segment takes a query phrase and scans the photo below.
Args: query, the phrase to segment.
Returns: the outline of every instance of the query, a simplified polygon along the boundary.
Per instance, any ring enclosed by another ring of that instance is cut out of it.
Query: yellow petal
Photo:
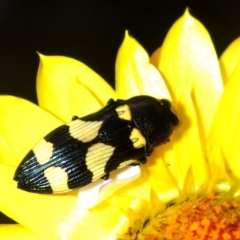
[[[231,76],[236,66],[240,60],[240,37],[239,37],[231,43],[223,53],[220,58],[219,61],[221,69],[222,76],[225,84]]]
[[[129,36],[127,32],[126,32],[124,40],[118,52],[116,63],[116,90],[119,97],[124,99],[129,98],[133,96],[140,95],[150,95],[159,98],[164,98],[171,99],[167,89],[165,84],[160,74],[156,68],[150,63],[149,57],[147,53],[141,45],[133,38]]]
[[[125,215],[128,215],[128,212],[129,208],[137,212],[143,209],[147,209],[150,203],[150,199],[151,187],[148,181],[148,175],[146,171],[146,169],[142,168],[142,172],[140,177],[130,183],[124,187],[120,189],[114,194],[106,200],[108,204],[115,206],[119,208],[123,211]],[[150,209],[149,210],[148,208],[147,213],[149,213]],[[121,222],[124,220],[123,218]]]
[[[149,201],[150,197],[151,187],[148,180],[148,175],[146,170],[143,165],[141,168],[141,173],[140,177],[131,182],[116,192],[115,194],[127,196],[131,197],[135,197],[143,199],[146,201]]]
[[[0,163],[16,166],[20,161],[33,146],[48,133],[53,129],[57,127],[63,123],[44,110],[40,108],[34,104],[23,99],[18,97],[8,96],[0,96]]]
[[[74,115],[81,117],[97,110],[106,104],[109,98],[116,98],[114,90],[97,74],[84,64],[76,60],[70,58],[64,57],[51,56],[51,57],[40,55],[40,64],[37,79],[37,90],[39,105],[53,114],[65,122],[69,122]]]
[[[94,216],[97,220],[108,233],[108,238],[111,239],[116,239],[116,235],[118,235],[124,233],[128,229],[129,225],[129,221],[125,214],[123,214],[123,213],[118,206],[115,206],[107,204],[101,204],[93,209],[92,211],[94,215]]]
[[[43,238],[29,230],[18,224],[8,224],[4,225],[0,225],[0,236],[1,240],[43,240]]]
[[[155,66],[158,67],[161,57],[161,47],[160,47],[154,51],[150,58],[150,62]]]
[[[173,197],[177,197],[179,188],[183,188],[186,180],[187,174],[191,168],[195,178],[195,183],[196,188],[200,187],[204,183],[208,177],[208,170],[206,165],[204,153],[202,144],[199,137],[200,133],[197,125],[198,121],[197,117],[192,101],[191,97],[188,95],[182,95],[182,98],[180,100],[181,105],[178,108],[178,112],[182,121],[180,127],[174,131],[170,144],[173,144],[172,150],[168,152],[164,152],[162,159],[164,160],[164,164],[168,169],[175,180],[170,179],[168,182],[169,187],[165,193],[159,198],[163,201],[169,200]],[[162,181],[162,173],[163,169],[160,165],[156,165],[156,170],[160,180],[158,181]],[[176,181],[178,186],[176,188]],[[161,162],[159,160],[158,164]]]
[[[184,186],[185,178],[191,167],[197,187],[201,186],[207,178],[208,174],[207,166],[205,160],[203,144],[205,143],[222,90],[222,82],[216,54],[212,43],[209,34],[201,23],[192,17],[191,17],[187,9],[183,16],[177,20],[169,31],[162,46],[161,51],[158,67],[163,76],[166,81],[173,99],[173,103],[181,119],[181,125],[175,131],[173,135],[174,145],[174,158],[169,154],[164,156],[164,160],[168,167],[171,173],[175,178],[181,188]]]
[[[16,184],[12,179],[11,181],[15,169],[0,164],[0,181],[5,183],[0,185],[0,210],[7,215],[32,231],[37,233],[46,239],[74,239],[89,239],[93,240],[97,239],[104,240],[110,238],[108,237],[117,232],[117,228],[115,219],[119,219],[122,215],[122,212],[113,207],[108,208],[108,206],[102,207],[98,207],[98,211],[81,209],[77,206],[76,191],[66,194],[56,195],[34,194],[23,191],[16,188]]]
[[[166,210],[166,205],[162,202],[161,202],[157,196],[154,191],[151,191],[151,217],[149,218],[152,218],[156,216],[158,214],[164,212],[165,208]]]
[[[206,136],[208,136],[209,130],[223,89],[221,76],[216,53],[210,37],[207,31],[202,24],[191,16],[187,9],[183,16],[177,20],[169,31],[162,46],[161,55],[161,60],[158,66],[163,76],[166,81],[172,95],[174,102],[179,103],[182,94],[191,94],[192,99],[199,119],[199,126],[203,135],[203,140],[206,140]]]
[[[184,186],[185,178],[190,168],[191,168],[194,175],[196,189],[200,186],[205,182],[208,177],[208,171],[205,158],[204,149],[201,140],[201,132],[198,127],[198,122],[199,120],[193,105],[190,95],[185,94],[179,99],[181,104],[178,109],[180,113],[180,117],[182,121],[181,126],[175,131],[173,135],[174,147],[174,162],[169,164],[169,168],[177,177],[178,182],[182,188],[183,184]]]
[[[164,202],[167,202],[178,196],[179,187],[177,182],[177,178],[175,174],[175,170],[171,169],[175,167],[174,161],[173,140],[173,136],[171,136],[170,141],[170,143],[158,147],[154,149],[154,151],[149,160],[147,165],[149,176],[149,180],[152,188],[157,195],[160,200]]]
[[[240,71],[240,64],[239,62],[234,71],[225,86],[225,89],[222,97],[214,120],[212,129],[209,138],[207,148],[208,149],[207,153],[212,165],[215,169],[212,170],[215,171],[219,168],[221,178],[226,180],[224,172],[224,167],[226,167],[226,172],[231,179],[237,178],[239,184],[240,176],[240,160],[239,162],[240,150],[239,146],[240,138],[240,110],[240,87],[239,83]]]

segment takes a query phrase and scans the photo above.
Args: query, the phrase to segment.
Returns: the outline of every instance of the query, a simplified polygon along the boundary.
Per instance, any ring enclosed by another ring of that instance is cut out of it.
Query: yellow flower
[[[37,80],[37,90],[40,108],[23,99],[7,96],[0,96],[0,181],[5,184],[0,184],[0,210],[18,222],[20,225],[0,226],[0,239],[61,239],[114,239],[119,238],[134,239],[140,231],[143,237],[149,235],[149,228],[143,229],[145,221],[150,218],[150,224],[156,222],[155,213],[168,213],[163,203],[176,202],[178,210],[170,212],[176,214],[182,210],[182,202],[189,199],[201,202],[208,194],[220,191],[228,192],[233,198],[239,189],[238,153],[239,133],[240,129],[238,125],[240,96],[237,82],[240,70],[239,59],[236,54],[239,43],[239,39],[228,48],[220,60],[221,71],[214,48],[208,33],[203,26],[187,12],[172,26],[161,48],[156,51],[150,60],[144,49],[131,37],[127,34],[117,56],[116,67],[116,92],[94,72],[82,63],[65,57],[48,57],[40,55],[41,60]],[[12,180],[16,167],[29,149],[45,135],[53,129],[70,120],[73,115],[83,116],[104,106],[109,98],[126,98],[140,94],[146,94],[161,98],[171,98],[181,120],[181,125],[174,133],[169,144],[158,147],[142,168],[142,173],[140,177],[118,191],[100,204],[90,209],[81,209],[77,203],[77,191],[59,195],[42,195],[25,192],[16,188],[16,183]],[[223,81],[225,86],[223,91]]]
[[[22,225],[12,226],[19,234],[16,239],[20,239],[21,233],[24,239],[26,234],[35,236],[41,239],[78,239],[79,235],[83,239],[114,239],[117,234],[125,232],[129,224],[127,216],[128,207],[139,208],[143,200],[147,201],[150,190],[146,171],[143,171],[141,177],[122,189],[102,203],[90,210],[79,208],[77,201],[78,190],[60,195],[47,195],[31,194],[16,188],[16,184],[12,179],[16,168],[23,157],[40,139],[53,129],[66,122],[70,121],[75,114],[80,117],[95,111],[104,106],[109,98],[126,98],[123,94],[117,93],[100,77],[85,65],[75,60],[64,57],[47,57],[40,54],[40,65],[37,78],[37,91],[40,108],[24,99],[10,96],[0,96],[0,110],[1,114],[0,121],[1,140],[0,149],[1,154],[0,169],[0,179],[5,182],[0,188],[0,210]],[[157,70],[149,63],[149,59],[144,49],[133,39],[127,34],[119,56],[118,65],[128,65],[129,70],[138,76],[138,81],[147,77],[153,81],[157,79],[160,83],[156,83],[157,88],[155,96],[169,96],[167,89]],[[124,83],[121,79],[131,75],[119,68],[115,72],[121,82],[118,88],[118,92]],[[9,237],[9,226],[3,226],[0,230],[0,235]],[[132,59],[124,55],[127,47]],[[130,88],[133,86],[127,85],[125,89]]]

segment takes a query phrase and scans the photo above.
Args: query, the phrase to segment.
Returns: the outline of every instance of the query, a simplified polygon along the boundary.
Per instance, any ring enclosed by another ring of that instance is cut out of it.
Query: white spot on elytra
[[[133,128],[133,129],[130,135],[130,139],[133,143],[134,148],[140,148],[144,146],[145,144],[146,146],[146,140],[145,138],[140,131],[141,130],[136,129],[138,128]]]
[[[69,191],[69,188],[67,183],[68,181],[68,175],[66,171],[60,167],[49,167],[44,171],[44,175],[47,179],[53,191],[53,193],[59,193]]]
[[[85,121],[78,119],[66,124],[69,126],[69,130],[71,137],[72,137],[79,140],[80,141],[85,142],[89,142],[95,138],[97,137],[99,130],[103,123],[103,121]]]
[[[92,181],[93,181],[100,178],[106,174],[104,171],[105,167],[105,166],[107,162],[113,154],[115,147],[101,143],[97,143],[88,148],[88,151],[85,159],[88,170],[90,170],[93,174],[93,176]]]
[[[131,121],[132,119],[131,112],[129,106],[125,104],[125,105],[120,106],[116,108],[116,112],[118,113],[118,117],[125,120]]]
[[[41,165],[42,165],[48,162],[50,159],[53,153],[53,144],[49,142],[48,142],[44,139],[42,139],[32,150],[34,153],[36,157],[37,162]]]

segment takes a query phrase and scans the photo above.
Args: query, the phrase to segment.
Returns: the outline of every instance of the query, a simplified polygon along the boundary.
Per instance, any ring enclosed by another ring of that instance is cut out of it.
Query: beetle
[[[150,156],[154,148],[159,145],[167,142],[174,129],[179,123],[179,119],[168,100],[164,99],[159,100],[153,97],[141,95],[133,97],[127,100],[116,100],[110,99],[105,107],[96,112],[81,118],[74,116],[71,122],[57,128],[45,136],[24,158],[16,170],[14,178],[17,182],[17,187],[26,191],[40,193],[62,193],[83,187],[100,178],[107,179],[110,172],[116,169],[131,165],[140,165],[146,163],[146,156]]]

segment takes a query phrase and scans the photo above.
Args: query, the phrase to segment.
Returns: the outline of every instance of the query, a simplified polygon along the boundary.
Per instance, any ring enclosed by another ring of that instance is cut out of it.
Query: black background
[[[75,58],[85,63],[98,73],[114,87],[114,68],[117,51],[123,39],[125,30],[129,30],[130,34],[140,42],[150,54],[161,45],[166,34],[171,25],[182,15],[188,6],[192,15],[203,23],[210,33],[219,56],[231,41],[240,36],[240,0],[233,0],[195,0],[190,1],[178,0],[135,1],[107,0],[97,1],[89,0],[77,1],[65,0],[49,1],[39,0],[4,0],[0,0],[0,94],[8,94],[20,96],[36,103],[35,83],[38,66],[38,58],[36,51],[48,55],[62,55]],[[0,214],[0,223],[11,222]]]

